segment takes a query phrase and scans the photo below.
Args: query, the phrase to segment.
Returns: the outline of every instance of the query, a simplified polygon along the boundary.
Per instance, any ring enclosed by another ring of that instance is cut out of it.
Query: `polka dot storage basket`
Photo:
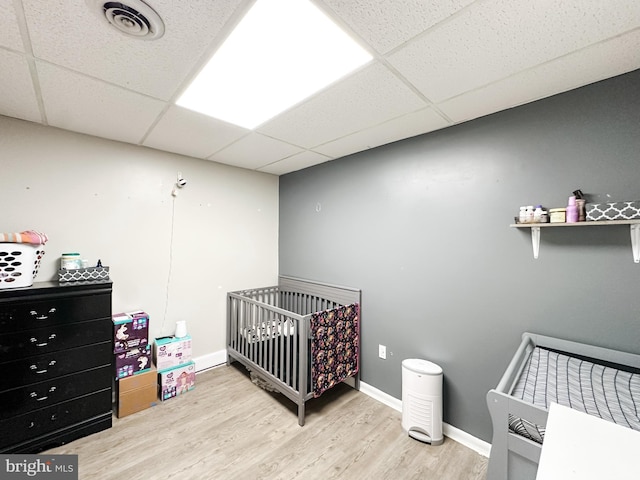
[[[0,243],[0,289],[14,288],[31,286],[37,274],[44,253],[43,245],[36,245],[24,243]]]

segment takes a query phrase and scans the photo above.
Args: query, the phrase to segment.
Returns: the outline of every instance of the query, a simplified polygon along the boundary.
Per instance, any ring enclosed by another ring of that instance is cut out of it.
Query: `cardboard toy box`
[[[116,410],[117,417],[120,418],[143,410],[157,404],[158,397],[157,372],[156,368],[152,368],[147,371],[142,373],[124,378],[116,382],[117,397]]]
[[[151,360],[151,348],[148,344],[142,347],[136,348],[115,354],[115,366],[116,370],[115,379],[118,380],[150,370],[152,365]]]
[[[188,335],[180,338],[172,337],[161,337],[155,339],[153,353],[153,358],[158,371],[165,370],[191,361],[192,357],[192,343],[191,336]]]
[[[136,312],[119,313],[112,316],[114,328],[114,353],[120,353],[133,348],[143,347],[148,344],[149,324],[149,315],[142,311],[134,311]]]
[[[192,390],[195,386],[195,363],[191,360],[189,363],[166,370],[158,372],[159,396],[161,401],[165,401]]]

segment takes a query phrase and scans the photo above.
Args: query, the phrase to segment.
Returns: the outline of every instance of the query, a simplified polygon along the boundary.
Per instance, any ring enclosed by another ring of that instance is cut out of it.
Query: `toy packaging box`
[[[149,323],[149,315],[142,311],[134,311],[136,312],[119,313],[112,316],[114,331],[114,353],[121,353],[134,348],[143,347],[148,345]]]
[[[179,338],[173,336],[156,338],[154,343],[153,354],[153,358],[156,366],[159,371],[165,370],[191,361],[192,357],[192,343],[191,336],[187,336]]]
[[[159,396],[161,401],[165,401],[192,390],[195,386],[195,363],[191,361],[186,364],[158,372]]]
[[[119,353],[115,354],[116,380],[117,380],[141,373],[151,369],[151,348],[148,344],[139,348],[135,348]]]

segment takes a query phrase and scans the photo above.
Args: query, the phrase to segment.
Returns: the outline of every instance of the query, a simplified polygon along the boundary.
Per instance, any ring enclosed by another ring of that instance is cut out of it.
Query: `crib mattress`
[[[629,371],[612,365],[602,365],[586,359],[578,358],[562,353],[536,346],[526,363],[523,371],[511,394],[515,398],[548,409],[551,403],[557,403],[629,428],[640,431],[640,372]],[[509,430],[542,444],[545,431],[543,426],[537,425],[525,419],[509,415]]]

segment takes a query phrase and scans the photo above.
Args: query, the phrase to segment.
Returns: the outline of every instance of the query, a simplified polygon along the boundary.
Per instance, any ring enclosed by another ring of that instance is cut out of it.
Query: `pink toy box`
[[[114,328],[114,353],[121,353],[133,348],[143,347],[148,345],[149,321],[149,315],[142,311],[134,311],[136,312],[119,313],[112,316]]]
[[[159,372],[158,377],[158,381],[160,393],[159,396],[161,401],[165,401],[192,390],[195,386],[195,363],[191,360],[189,363]]]

